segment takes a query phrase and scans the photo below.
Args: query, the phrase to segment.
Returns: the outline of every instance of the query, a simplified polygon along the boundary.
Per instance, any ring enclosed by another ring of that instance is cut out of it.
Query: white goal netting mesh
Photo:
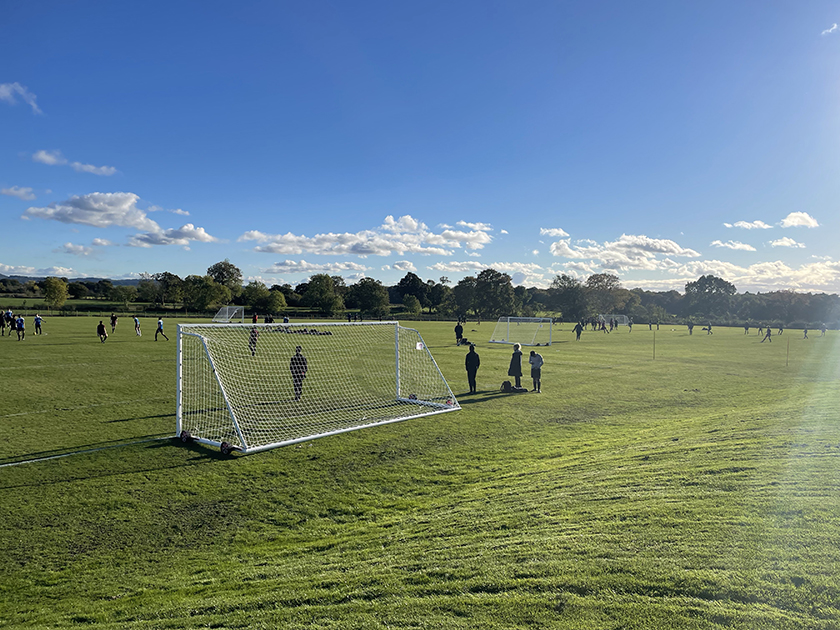
[[[240,306],[222,306],[214,317],[212,322],[225,323],[233,321],[237,321],[241,322],[244,321],[244,307]]]
[[[497,322],[490,342],[510,344],[518,343],[525,346],[550,345],[552,332],[552,320],[548,318],[502,317]]]
[[[629,326],[629,317],[625,315],[615,314],[602,314],[598,316],[600,321],[601,321],[608,325],[612,321],[616,325]]]
[[[347,324],[189,324],[179,326],[179,360],[178,433],[185,430],[197,441],[218,445],[224,442],[246,453],[354,429],[459,409],[458,403],[418,332],[390,322]]]

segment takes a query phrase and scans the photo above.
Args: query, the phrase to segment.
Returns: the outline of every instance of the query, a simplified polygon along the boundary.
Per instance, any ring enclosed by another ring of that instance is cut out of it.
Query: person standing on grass
[[[583,330],[583,326],[581,322],[577,322],[577,323],[573,330],[575,332],[576,336],[576,341],[579,341],[581,337],[581,334]]]
[[[532,350],[530,353],[529,361],[531,368],[531,377],[533,381],[533,391],[537,393],[541,393],[541,368],[544,363],[543,357],[539,354]]]
[[[826,332],[826,324],[824,323],[822,323],[821,328],[821,337],[824,337]]]
[[[42,320],[41,315],[37,314],[34,318],[35,330],[35,335],[39,335],[43,334],[42,329]]]
[[[21,340],[25,339],[25,321],[23,316],[19,316],[16,321],[16,325],[17,335],[18,340]]]
[[[808,331],[807,327],[805,328],[804,329],[804,335],[803,339],[808,339]]]
[[[255,356],[256,352],[258,338],[259,336],[259,330],[255,325],[251,330],[249,335],[249,339],[248,346],[252,356]]]
[[[155,335],[155,340],[156,342],[159,334],[164,337],[167,341],[169,340],[165,333],[164,334],[162,317],[160,317],[157,323],[157,327]]]
[[[770,327],[768,325],[765,330],[765,335],[761,342],[762,344],[765,340],[766,341],[772,342],[772,331]]]
[[[142,336],[140,325],[140,321],[138,317],[136,315],[134,318],[134,325],[136,336]]]
[[[744,327],[744,333],[745,335],[749,334],[749,324],[745,324]]]
[[[460,346],[462,342],[463,334],[463,328],[459,320],[454,328],[456,339],[456,345]]]
[[[711,335],[713,334],[712,330],[712,326],[711,322],[708,322],[706,330],[707,331],[707,335]]]
[[[515,385],[517,388],[521,387],[521,378],[522,374],[521,361],[522,353],[520,344],[516,343],[513,347],[513,352],[510,363],[508,372],[508,376],[511,376],[515,378]]]
[[[294,392],[296,401],[301,400],[303,382],[306,376],[308,369],[308,364],[307,360],[302,354],[302,346],[296,346],[295,355],[291,358],[289,367],[293,381]]]
[[[110,322],[112,330],[112,334],[114,334],[118,319],[117,315],[113,312],[110,317]]]
[[[691,321],[687,325],[689,335],[693,335],[693,331],[694,325]]]
[[[97,335],[99,336],[101,343],[104,343],[108,337],[107,333],[106,328],[102,320],[101,319],[97,327]]]
[[[465,358],[465,368],[467,373],[470,390],[470,394],[477,393],[477,386],[476,381],[477,371],[480,366],[480,358],[478,354],[475,350],[475,345],[470,343],[469,351]]]
[[[0,336],[5,336],[6,328],[6,320],[5,315],[4,313],[0,313]]]

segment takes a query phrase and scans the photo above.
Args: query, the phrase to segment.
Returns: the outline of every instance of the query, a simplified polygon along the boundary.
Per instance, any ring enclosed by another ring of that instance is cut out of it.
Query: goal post
[[[244,322],[244,306],[222,306],[212,320],[215,323],[229,323],[237,320],[240,322]]]
[[[549,318],[523,317],[500,317],[489,342],[494,343],[512,344],[517,343],[526,346],[544,346],[551,345],[552,339],[552,328],[553,320]]]
[[[250,453],[353,430],[456,410],[461,408],[418,331],[400,326],[398,322],[283,324],[180,324],[178,330],[176,436],[223,449]]]

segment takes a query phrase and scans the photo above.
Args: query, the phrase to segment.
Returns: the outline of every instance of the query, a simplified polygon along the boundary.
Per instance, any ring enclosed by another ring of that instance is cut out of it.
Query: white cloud
[[[482,270],[488,267],[488,266],[477,261],[466,261],[460,262],[452,261],[450,262],[439,262],[427,267],[429,269],[440,271],[455,273],[465,273]]]
[[[510,233],[506,230],[502,229],[501,231],[500,229],[500,234],[504,234],[506,235]]]
[[[618,240],[601,244],[593,244],[572,246],[569,239],[558,241],[550,246],[551,253],[556,256],[574,259],[590,259],[590,265],[596,265],[602,268],[612,270],[644,269],[649,270],[672,268],[677,264],[669,258],[657,258],[661,255],[683,257],[700,257],[699,253],[694,250],[679,246],[676,242],[666,239],[655,239],[642,235],[631,235],[623,234]]]
[[[482,248],[493,239],[484,229],[474,229],[467,231],[448,228],[437,234],[433,232],[423,223],[407,215],[395,219],[389,215],[379,227],[354,233],[323,233],[310,237],[290,233],[278,235],[264,233],[257,230],[248,231],[239,237],[239,241],[254,241],[259,243],[253,251],[289,255],[311,254],[324,255],[355,255],[363,257],[371,255],[386,256],[413,253],[440,255],[451,255],[453,249],[464,247],[475,250]],[[480,227],[485,224],[472,224]]]
[[[78,256],[88,256],[94,251],[92,247],[77,245],[69,242],[65,244],[60,248],[52,251]]]
[[[342,271],[355,271],[360,272],[364,271],[368,268],[356,263],[348,262],[326,263],[309,263],[304,260],[296,261],[287,260],[275,263],[270,267],[262,272],[271,274],[284,273],[294,273],[311,274],[322,273],[335,274]]]
[[[788,237],[784,237],[770,242],[771,247],[784,247],[799,248],[803,248],[806,246],[804,244],[796,242],[795,240]]]
[[[409,261],[398,261],[393,264],[393,268],[400,271],[411,272],[416,272],[416,268],[414,264]]]
[[[33,113],[40,114],[44,113],[39,108],[36,103],[37,97],[24,86],[16,82],[14,83],[6,83],[0,84],[0,101],[4,101],[12,105],[16,104],[18,96],[26,103],[31,106]]]
[[[23,187],[13,186],[9,188],[0,189],[0,194],[17,197],[22,200],[32,200],[37,197],[33,194],[33,189],[28,187]]]
[[[804,227],[813,228],[819,226],[818,222],[806,212],[790,212],[781,222],[781,226],[785,228],[790,227]]]
[[[37,277],[51,276],[64,277],[74,276],[78,275],[74,269],[70,268],[54,266],[45,268],[38,268],[27,266],[12,266],[0,263],[0,273],[7,275],[32,276]]]
[[[110,176],[116,173],[117,171],[116,167],[106,166],[97,167],[89,164],[83,164],[79,162],[74,162],[69,165],[78,172],[84,172],[104,176]]]
[[[170,211],[174,214],[184,216],[190,216],[190,215],[189,211],[187,211],[180,209],[174,209]]]
[[[728,248],[734,250],[753,251],[757,250],[751,245],[732,240],[725,242],[718,240],[716,240],[710,243],[711,246],[718,247]]]
[[[81,224],[99,227],[121,226],[153,231],[161,231],[160,226],[148,217],[144,211],[137,208],[138,196],[132,193],[119,192],[115,193],[102,193],[97,192],[74,197],[61,202],[54,202],[45,207],[30,207],[24,212],[24,217],[36,217],[74,224]]]
[[[75,161],[71,163],[62,155],[61,151],[57,150],[48,151],[46,150],[38,150],[32,157],[33,161],[48,165],[65,165],[69,164],[75,171],[89,173],[104,176],[111,176],[118,172],[115,167],[107,166],[102,166],[98,167],[90,164],[85,164]]]
[[[92,242],[93,247],[94,246],[101,247],[108,246],[112,246],[115,244],[110,241],[106,239],[96,238],[94,238]]]
[[[734,224],[724,223],[723,225],[728,228],[733,228],[733,227],[745,229],[772,229],[773,226],[759,220],[756,220],[751,222],[742,221],[738,221]]]
[[[838,27],[838,23],[834,23],[831,27],[821,32],[822,37],[823,36],[831,34],[837,31]]]
[[[46,150],[38,150],[32,157],[33,161],[49,165],[62,165],[67,163],[66,157],[65,159],[59,150],[48,151]]]
[[[532,255],[536,256],[539,255],[539,250],[536,249],[531,251]]]
[[[562,229],[558,228],[540,228],[540,236],[559,237],[569,237],[570,235]]]
[[[476,223],[472,223],[461,220],[459,220],[456,225],[467,228],[471,230],[478,231],[492,231],[492,227],[490,224],[478,222]]]
[[[218,242],[218,239],[210,235],[201,227],[197,227],[192,224],[186,224],[180,228],[163,230],[159,228],[155,230],[139,234],[132,236],[128,244],[135,247],[151,247],[157,245],[175,245],[188,246],[190,242]]]

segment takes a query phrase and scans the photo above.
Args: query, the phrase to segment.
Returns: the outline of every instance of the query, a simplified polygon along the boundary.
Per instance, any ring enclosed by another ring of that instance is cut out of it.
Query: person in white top
[[[533,381],[533,391],[541,394],[541,368],[544,362],[543,357],[539,354],[532,350],[530,353],[529,361],[531,368],[531,377]]]

